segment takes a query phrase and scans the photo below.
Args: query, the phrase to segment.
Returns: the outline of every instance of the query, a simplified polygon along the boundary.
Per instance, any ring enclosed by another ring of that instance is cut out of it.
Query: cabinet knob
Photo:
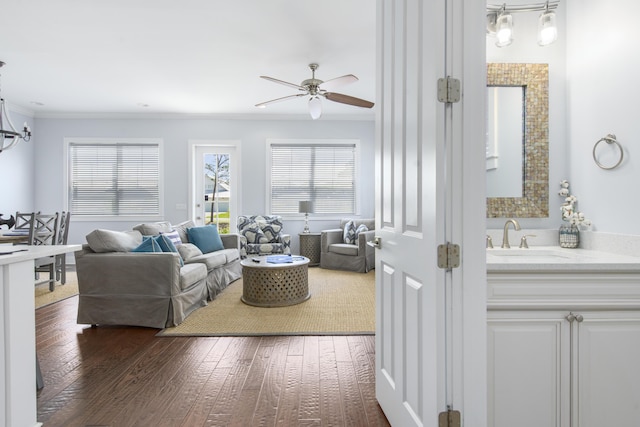
[[[575,314],[571,312],[565,317],[566,320],[570,322],[577,321],[578,323],[583,322],[584,318],[581,314]]]

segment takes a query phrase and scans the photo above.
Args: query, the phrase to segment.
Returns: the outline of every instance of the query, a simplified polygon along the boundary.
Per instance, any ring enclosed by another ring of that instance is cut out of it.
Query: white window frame
[[[97,145],[102,144],[137,144],[142,145],[146,144],[158,146],[159,154],[158,180],[159,188],[159,211],[158,215],[131,216],[117,215],[80,215],[72,212],[74,221],[93,221],[97,222],[104,221],[151,221],[164,219],[164,141],[160,138],[64,138],[65,159],[63,168],[64,170],[64,190],[63,195],[64,205],[68,210],[69,204],[70,168],[70,146],[72,143]]]
[[[286,219],[297,219],[304,218],[304,213],[290,214],[281,214],[272,212],[271,205],[271,184],[272,162],[272,147],[275,145],[298,145],[302,146],[319,145],[347,145],[354,146],[354,208],[355,212],[352,214],[336,213],[332,214],[323,214],[313,213],[313,217],[325,219],[340,219],[348,215],[356,217],[360,215],[360,183],[361,179],[360,174],[361,167],[360,166],[361,157],[360,150],[360,140],[356,139],[267,139],[266,171],[265,202],[265,212],[282,215]]]

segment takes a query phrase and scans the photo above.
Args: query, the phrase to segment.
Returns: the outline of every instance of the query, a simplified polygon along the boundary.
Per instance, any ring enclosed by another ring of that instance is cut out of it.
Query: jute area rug
[[[55,288],[53,292],[50,291],[48,283],[42,284],[35,286],[35,307],[36,309],[62,300],[74,296],[78,294],[78,289],[76,273],[74,272],[67,271],[66,278],[66,284],[62,285],[60,282],[56,282]],[[43,280],[48,277],[48,273],[40,274],[39,280]]]
[[[293,306],[265,308],[251,306],[241,302],[242,290],[242,279],[235,281],[220,294],[214,301],[190,314],[184,322],[174,328],[167,328],[159,332],[157,336],[249,336],[272,335],[366,335],[375,333],[375,280],[374,271],[365,274],[330,270],[311,267],[309,271],[309,287],[311,296],[307,301]]]

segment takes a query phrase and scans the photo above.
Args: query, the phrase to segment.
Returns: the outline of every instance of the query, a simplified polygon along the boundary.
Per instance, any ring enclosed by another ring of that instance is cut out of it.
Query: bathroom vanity
[[[640,419],[640,258],[582,249],[564,249],[557,247],[532,247],[528,249],[487,249],[488,309],[487,315],[488,383],[488,425],[492,427],[591,427],[637,425]]]

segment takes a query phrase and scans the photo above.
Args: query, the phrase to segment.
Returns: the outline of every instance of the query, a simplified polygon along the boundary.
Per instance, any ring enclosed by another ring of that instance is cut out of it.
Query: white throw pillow
[[[344,227],[343,234],[343,242],[346,244],[355,244],[356,238],[356,229],[355,222],[352,220],[348,220]]]

